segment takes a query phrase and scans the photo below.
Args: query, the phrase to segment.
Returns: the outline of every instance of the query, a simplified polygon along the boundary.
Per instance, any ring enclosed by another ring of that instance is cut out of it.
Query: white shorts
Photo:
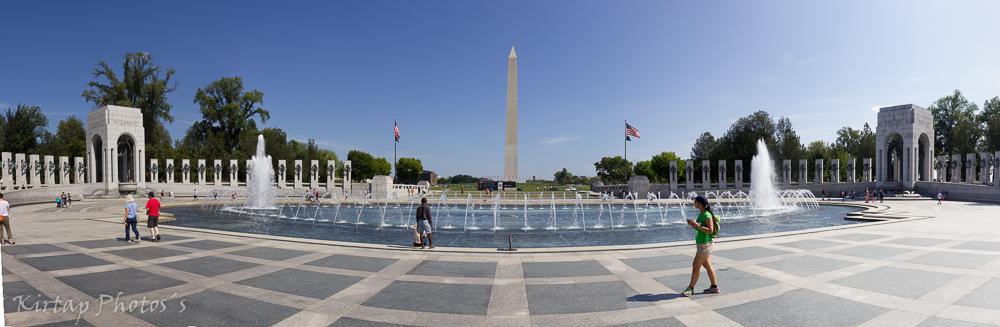
[[[432,233],[432,229],[430,225],[428,220],[418,220],[417,223],[417,232],[420,233],[426,234],[430,234]]]

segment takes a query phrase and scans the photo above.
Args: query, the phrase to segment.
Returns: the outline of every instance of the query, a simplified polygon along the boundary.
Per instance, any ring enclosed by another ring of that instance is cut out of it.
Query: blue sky
[[[283,128],[294,140],[314,139],[343,158],[353,148],[393,160],[392,123],[398,119],[402,135],[398,156],[421,158],[425,168],[446,176],[463,173],[478,176],[503,175],[507,57],[513,45],[519,57],[519,175],[549,178],[563,167],[578,175],[595,175],[593,163],[604,156],[623,155],[624,119],[638,129],[643,137],[628,144],[629,161],[647,160],[660,151],[673,151],[686,158],[696,137],[706,131],[720,137],[736,119],[760,110],[790,118],[804,142],[834,140],[838,128],[876,122],[874,107],[911,103],[926,107],[957,88],[978,105],[1000,93],[1000,0],[958,0],[952,1],[464,1],[183,2],[1,2],[4,21],[0,34],[0,109],[23,103],[42,106],[52,129],[70,113],[84,119],[93,106],[79,97],[100,59],[119,70],[125,52],[150,52],[158,65],[175,69],[181,92],[170,97],[176,122],[167,127],[175,140],[201,115],[192,100],[197,89],[223,77],[241,76],[247,88],[261,90],[272,119],[262,126]]]

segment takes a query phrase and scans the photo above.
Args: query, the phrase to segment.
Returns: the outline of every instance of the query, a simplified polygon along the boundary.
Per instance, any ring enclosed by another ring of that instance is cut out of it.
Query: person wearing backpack
[[[719,217],[714,215],[706,197],[701,194],[692,199],[695,201],[694,207],[700,211],[700,213],[696,220],[687,219],[687,223],[698,231],[696,238],[697,252],[693,261],[692,274],[689,286],[682,293],[683,296],[689,297],[693,295],[695,286],[699,278],[701,267],[705,267],[711,283],[710,287],[702,292],[707,293],[720,293],[716,277],[715,271],[711,264],[710,259],[714,244],[713,239],[717,237],[720,228],[719,221]]]

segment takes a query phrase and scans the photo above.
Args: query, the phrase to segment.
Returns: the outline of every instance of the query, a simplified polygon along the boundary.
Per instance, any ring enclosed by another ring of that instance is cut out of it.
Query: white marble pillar
[[[822,184],[824,181],[824,159],[815,159],[815,164],[814,168],[815,172],[814,184]]]
[[[149,159],[150,163],[149,167],[150,169],[150,178],[149,183],[159,183],[158,174],[159,166],[158,159]]]
[[[294,174],[294,188],[298,189],[302,189],[302,178],[303,170],[306,168],[302,166],[302,160],[294,160],[294,168],[293,166]]]
[[[17,153],[15,156],[15,172],[16,178],[12,179],[16,183],[15,188],[20,189],[21,186],[26,186],[28,181],[27,180],[29,161],[25,158],[25,154]]]
[[[872,170],[871,161],[872,163],[872,158],[863,158],[862,161],[862,171],[863,177],[862,182],[871,182],[873,181]]]
[[[720,190],[728,188],[727,177],[727,172],[728,168],[726,165],[726,160],[718,160],[718,172],[719,188]]]
[[[30,177],[30,182],[33,188],[37,190],[42,186],[41,180],[43,172],[42,163],[39,155],[31,154],[29,157],[29,163],[30,167],[29,171]]]
[[[840,163],[839,159],[831,159],[831,178],[830,182],[836,184],[836,183],[840,183]]]
[[[319,189],[319,160],[311,160],[309,169],[310,175],[310,187],[313,189]]]
[[[213,177],[212,181],[214,186],[220,186],[222,182],[223,168],[221,159],[214,159],[212,167]]]
[[[709,160],[702,160],[701,165],[702,163],[702,183],[701,185],[703,190],[710,190],[711,176],[711,166]]]
[[[808,184],[808,169],[807,160],[805,159],[800,159],[798,168],[799,172],[799,176],[798,185],[804,185]]]
[[[946,181],[947,164],[948,162],[945,155],[940,155],[936,157],[936,163],[934,163],[934,168],[936,172],[936,176],[935,181],[940,182]]]
[[[229,173],[230,181],[229,185],[232,186],[237,186],[238,184],[238,160],[236,159],[230,159],[229,164]]]
[[[782,173],[782,182],[783,186],[790,186],[792,178],[792,170],[797,168],[792,165],[792,160],[788,159],[784,159],[781,164],[780,169]]]
[[[744,169],[742,160],[734,160],[734,174],[735,188],[739,189],[743,188],[743,169]]]
[[[991,182],[990,175],[990,168],[991,164],[990,153],[984,152],[979,154],[978,168],[979,172],[979,176],[978,184],[988,184]]]
[[[58,185],[70,185],[70,177],[73,171],[72,167],[69,164],[69,157],[65,156],[60,156],[58,159],[57,171],[59,176],[58,181]]]
[[[84,184],[87,182],[86,178],[87,174],[87,170],[84,157],[74,157],[74,164],[72,168],[76,175],[75,174],[74,184]]]
[[[953,154],[951,157],[950,164],[951,164],[949,169],[950,171],[948,182],[959,183],[961,182],[962,167],[963,161],[960,154]]]
[[[343,184],[344,194],[351,194],[352,190],[352,160],[344,160],[344,174],[343,176],[344,180]]]
[[[170,184],[174,184],[175,180],[174,176],[176,167],[174,165],[174,159],[165,159],[166,160],[165,173],[165,177],[166,183]]]
[[[88,149],[86,162],[85,166],[86,174],[87,178],[85,180],[90,183],[96,183],[96,176],[95,170],[97,159],[100,158],[101,154],[96,154],[89,149]]]
[[[44,185],[50,187],[56,185],[55,179],[57,175],[58,170],[55,164],[55,160],[54,156],[48,155],[43,156],[42,167],[44,171],[45,180],[44,178]]]
[[[670,190],[676,190],[678,182],[677,177],[678,176],[677,161],[670,161],[670,177],[669,181],[670,185]]]
[[[968,184],[976,184],[976,166],[975,168],[976,162],[976,153],[970,153],[966,155],[966,159],[964,163],[966,182]]]
[[[685,192],[690,192],[694,191],[694,175],[695,173],[692,160],[685,161],[686,167],[686,187]],[[682,197],[686,197],[686,194],[683,196]]]
[[[278,160],[278,167],[276,167],[277,182],[279,188],[283,188],[287,186],[286,180],[288,167],[286,165],[286,160]]]
[[[206,185],[207,180],[206,175],[207,177],[207,172],[209,168],[206,165],[206,159],[197,159],[197,166],[193,168],[195,168],[197,179],[197,185]]]
[[[14,175],[14,171],[15,163],[11,152],[2,152],[0,155],[0,174],[2,181],[2,186],[7,190],[13,190],[12,185],[12,179]]]
[[[335,186],[335,178],[336,166],[334,160],[327,161],[326,174],[326,190],[330,191],[334,190]]]
[[[856,159],[854,158],[848,158],[847,161],[847,177],[846,181],[849,183],[855,183],[857,178],[856,175]]]
[[[194,167],[190,167],[190,159],[182,159],[181,169],[182,179],[182,184],[191,184],[191,174],[195,171]]]
[[[249,184],[250,178],[249,176],[250,172],[250,166],[252,161],[248,159],[244,163],[244,169],[243,178],[246,186],[248,182]],[[279,183],[279,187],[281,186]]]
[[[993,158],[993,183],[994,187],[1000,187],[1000,151],[995,151]]]

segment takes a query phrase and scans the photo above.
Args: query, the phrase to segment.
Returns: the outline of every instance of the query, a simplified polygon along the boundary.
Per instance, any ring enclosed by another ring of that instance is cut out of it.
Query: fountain
[[[251,159],[248,169],[247,194],[246,206],[250,208],[261,209],[270,209],[275,207],[275,193],[271,186],[275,179],[275,175],[272,166],[272,157],[265,154],[265,143],[263,134],[259,134],[256,153]]]

